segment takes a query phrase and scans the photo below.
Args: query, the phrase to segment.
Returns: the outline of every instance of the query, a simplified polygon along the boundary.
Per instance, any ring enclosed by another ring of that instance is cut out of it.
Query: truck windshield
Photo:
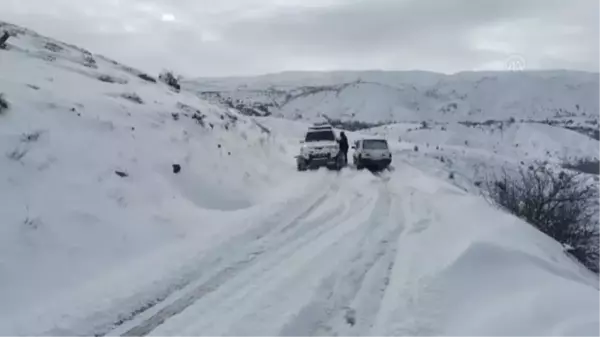
[[[387,150],[388,146],[387,141],[383,140],[365,140],[363,145],[364,149],[381,150]]]
[[[333,132],[329,130],[325,130],[321,131],[312,131],[307,133],[305,138],[305,142],[326,141],[335,141],[335,136]]]

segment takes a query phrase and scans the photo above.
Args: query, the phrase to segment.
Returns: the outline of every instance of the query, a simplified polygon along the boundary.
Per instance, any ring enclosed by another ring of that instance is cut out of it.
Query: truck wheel
[[[363,170],[364,168],[364,163],[363,165],[362,160],[360,156],[359,156],[357,160],[356,161],[356,166],[357,170]]]
[[[305,161],[303,160],[298,160],[297,163],[297,170],[300,171],[306,171],[307,169],[307,165]]]

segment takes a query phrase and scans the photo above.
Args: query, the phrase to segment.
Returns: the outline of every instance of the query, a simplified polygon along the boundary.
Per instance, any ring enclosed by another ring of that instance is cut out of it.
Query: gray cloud
[[[287,70],[368,69],[422,69],[449,73],[464,70],[503,69],[512,55],[519,55],[530,69],[561,68],[598,71],[599,49],[599,4],[597,0],[374,0],[222,0],[218,2],[203,0],[89,0],[85,1],[53,0],[51,4],[46,0],[8,0],[8,9],[4,5],[0,19],[28,26],[40,32],[87,48],[132,65],[154,72],[166,67],[191,76],[202,76],[254,74]]]

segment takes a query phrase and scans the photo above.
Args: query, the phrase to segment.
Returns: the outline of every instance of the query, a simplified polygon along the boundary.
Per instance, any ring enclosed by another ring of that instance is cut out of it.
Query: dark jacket
[[[348,151],[349,146],[347,136],[346,138],[345,134],[341,134],[340,137],[339,141],[340,149],[341,151],[346,152]]]

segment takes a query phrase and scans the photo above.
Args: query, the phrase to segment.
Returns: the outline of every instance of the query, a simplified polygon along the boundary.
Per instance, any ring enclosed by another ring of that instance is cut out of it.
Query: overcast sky
[[[22,25],[55,38],[78,45],[138,68],[155,73],[166,67],[188,76],[218,76],[259,74],[291,70],[328,70],[351,69],[425,70],[449,73],[466,70],[521,68],[532,69],[558,68],[599,71],[599,0],[1,0],[0,20]]]

